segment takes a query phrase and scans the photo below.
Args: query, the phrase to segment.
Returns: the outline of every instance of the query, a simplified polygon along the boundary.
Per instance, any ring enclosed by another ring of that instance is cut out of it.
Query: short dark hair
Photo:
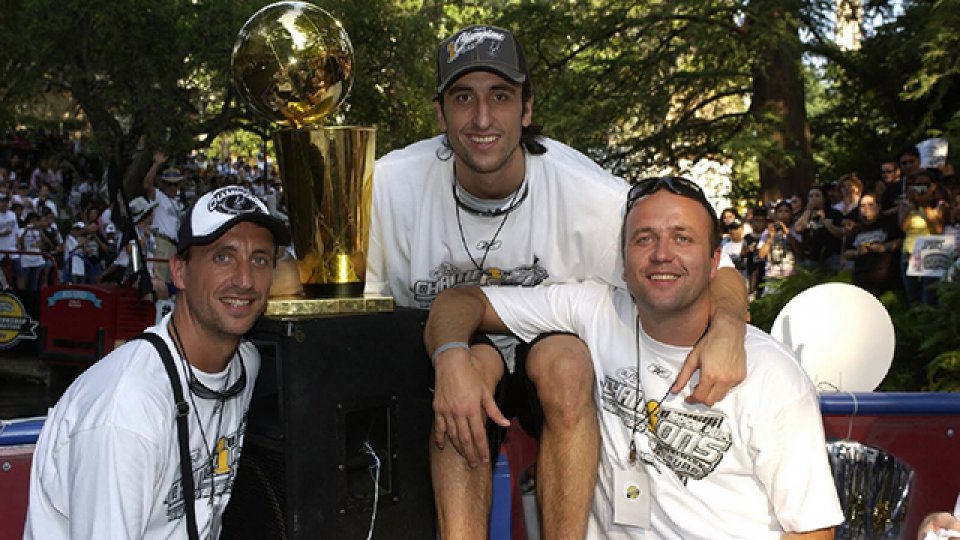
[[[649,177],[634,183],[629,191],[625,202],[620,234],[621,254],[625,250],[626,242],[626,222],[631,210],[640,199],[665,189],[674,194],[696,201],[705,209],[712,224],[712,229],[710,237],[710,248],[712,252],[720,247],[722,236],[720,223],[715,210],[708,200],[700,187],[694,182],[686,178],[677,176],[665,176],[661,177]]]
[[[543,126],[532,122],[530,125],[522,127],[521,131],[520,142],[525,151],[532,155],[541,155],[547,152],[547,149],[539,140],[542,135]],[[526,107],[528,107],[533,94],[532,88],[529,77],[521,85],[521,98],[524,108],[523,113],[526,113]],[[438,157],[443,160],[449,160],[453,155],[453,150],[445,134],[442,142],[444,149],[442,154],[438,152]],[[441,114],[443,114],[443,93],[438,93],[435,99],[440,106]]]
[[[918,147],[915,145],[907,145],[900,149],[896,155],[895,161],[899,167],[899,162],[901,157],[905,155],[911,155],[915,157],[919,160],[920,154]]]

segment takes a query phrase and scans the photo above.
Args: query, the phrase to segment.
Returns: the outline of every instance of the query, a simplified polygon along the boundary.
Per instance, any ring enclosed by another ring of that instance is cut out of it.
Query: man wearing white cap
[[[179,292],[175,309],[147,332],[154,342],[139,338],[122,345],[82,374],[68,389],[49,415],[38,440],[31,473],[30,499],[24,539],[111,538],[217,538],[237,472],[245,428],[245,419],[261,359],[253,344],[243,339],[265,308],[277,247],[289,243],[289,233],[248,190],[230,185],[202,196],[192,208],[178,233],[179,249],[170,260],[172,279]]]
[[[167,168],[157,178],[157,172],[161,164],[165,162],[167,157],[163,152],[159,151],[154,153],[154,161],[153,165],[144,178],[144,190],[146,198],[157,203],[157,210],[154,217],[153,228],[157,237],[157,247],[156,256],[164,260],[177,252],[177,233],[179,229],[183,207],[179,198],[179,185],[183,177],[178,168]],[[166,282],[171,281],[170,269],[161,264],[157,269],[157,275]]]

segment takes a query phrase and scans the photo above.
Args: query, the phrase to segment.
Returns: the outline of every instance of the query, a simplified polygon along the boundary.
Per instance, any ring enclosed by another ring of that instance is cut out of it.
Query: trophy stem
[[[302,285],[306,295],[311,298],[340,298],[361,296],[363,294],[374,164],[375,128],[346,126],[331,127],[277,130],[274,136],[277,149],[277,159],[288,204],[290,227]]]

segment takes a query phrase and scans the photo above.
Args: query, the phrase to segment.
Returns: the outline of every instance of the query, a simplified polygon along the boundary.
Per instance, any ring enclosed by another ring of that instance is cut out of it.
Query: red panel
[[[34,445],[21,445],[0,447],[0,504],[0,539],[22,539],[28,501],[30,468],[34,449]]]
[[[960,489],[960,416],[859,416],[855,417],[827,415],[824,419],[825,432],[828,439],[844,439],[849,438],[870,446],[879,448],[895,456],[914,470],[914,478],[903,538],[913,538],[921,520],[927,514],[934,511],[952,511]]]
[[[112,344],[115,338],[116,300],[111,287],[84,285],[62,285],[44,289],[41,297],[40,314],[41,324],[46,327],[45,353],[54,355],[58,354],[90,356],[92,360],[96,360],[96,338],[98,329],[103,328],[105,332],[105,344]]]

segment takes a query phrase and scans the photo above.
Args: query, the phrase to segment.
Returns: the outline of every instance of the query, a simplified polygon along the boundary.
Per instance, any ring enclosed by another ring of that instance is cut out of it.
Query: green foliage
[[[938,306],[915,305],[908,309],[901,308],[890,311],[897,333],[897,351],[892,369],[881,389],[888,390],[903,388],[913,390],[960,391],[960,285],[947,283],[937,283]]]
[[[804,53],[804,78],[817,179],[828,180],[853,170],[875,179],[878,164],[903,144],[938,133],[960,144],[960,70],[956,51],[960,0],[873,1],[864,5],[868,28],[861,49],[844,51],[832,43],[834,3],[823,0],[682,0],[644,3],[631,0],[571,0],[560,2],[513,0],[454,2],[443,0],[316,0],[343,22],[355,46],[356,77],[351,96],[333,122],[378,127],[378,155],[436,132],[433,108],[435,50],[440,38],[467,23],[494,23],[516,30],[527,52],[536,96],[534,118],[549,134],[582,150],[616,173],[631,178],[705,157],[735,163],[734,199],[754,199],[760,191],[759,175],[775,162],[781,175],[804,165],[810,157],[803,145],[805,116],[794,106],[793,125],[767,100],[753,111],[759,83],[776,78],[778,68],[785,83]],[[83,0],[24,0],[3,2],[0,35],[0,129],[31,120],[27,113],[44,91],[66,93],[80,105],[98,152],[124,160],[138,149],[163,144],[172,155],[209,144],[220,133],[243,129],[264,136],[269,131],[236,100],[228,68],[233,40],[245,20],[270,0],[120,0],[100,4]]]

